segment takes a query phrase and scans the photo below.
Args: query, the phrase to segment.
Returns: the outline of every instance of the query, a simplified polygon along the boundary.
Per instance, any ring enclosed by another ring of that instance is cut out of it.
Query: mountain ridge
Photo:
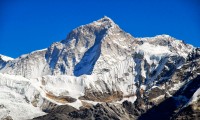
[[[30,54],[23,55],[13,60],[0,62],[0,85],[6,88],[7,93],[11,92],[15,89],[14,93],[18,95],[23,104],[38,108],[41,110],[38,114],[38,116],[50,111],[60,105],[68,105],[81,110],[82,107],[90,107],[99,103],[103,103],[114,104],[114,108],[121,105],[127,100],[131,103],[125,103],[134,105],[133,109],[138,112],[132,114],[135,118],[157,105],[158,105],[170,97],[182,87],[185,85],[185,80],[179,79],[177,74],[186,74],[185,67],[188,63],[189,68],[193,69],[195,75],[199,74],[198,68],[192,67],[190,61],[199,58],[199,49],[174,38],[168,35],[158,35],[154,37],[136,38],[125,32],[107,16],[93,22],[74,29],[70,32],[65,40],[53,43],[46,49],[31,52]],[[13,111],[5,113],[17,119],[21,119],[14,116]],[[102,107],[110,111],[109,105],[103,105]],[[5,110],[9,109],[9,105],[4,102]],[[12,101],[13,97],[7,97],[5,98]],[[123,111],[130,112],[124,108]],[[5,95],[0,99],[4,100]],[[193,80],[190,76],[187,78]],[[0,89],[0,91],[5,91],[4,89]],[[127,115],[123,116],[128,119]],[[196,62],[197,66],[200,63]],[[189,73],[186,77],[190,75]]]

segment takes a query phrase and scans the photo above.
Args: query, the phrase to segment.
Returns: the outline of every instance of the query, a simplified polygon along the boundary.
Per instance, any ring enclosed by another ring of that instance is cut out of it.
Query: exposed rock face
[[[41,117],[35,118],[33,119],[36,120],[47,120],[52,119],[69,120],[94,120],[92,119],[99,120],[122,120],[120,119],[127,120],[134,119],[136,118],[132,115],[130,114],[132,113],[129,108],[134,108],[130,106],[133,106],[132,103],[126,101],[126,102],[123,103],[123,106],[119,104],[118,105],[108,104],[109,103],[98,104],[88,109],[89,108],[78,110],[76,110],[76,109],[69,106],[61,106],[57,107],[47,115]]]
[[[164,96],[161,102],[159,101],[158,103],[154,101],[149,110],[145,113],[140,116],[139,119],[162,119],[166,120],[173,119],[199,119],[199,109],[191,110],[191,105],[187,106],[188,102],[192,98],[194,93],[199,89],[200,85],[200,75],[199,77],[200,69],[200,59],[192,59],[194,60],[188,62],[181,67],[180,69],[176,70],[174,74],[170,80],[169,83],[165,83],[165,93],[161,94]],[[168,86],[177,86],[176,88],[177,90],[166,89],[170,87]],[[196,102],[191,104],[194,104],[194,106],[198,106],[199,102],[199,101]],[[150,100],[148,95],[147,99],[145,100]],[[153,89],[152,93],[156,94]],[[166,93],[171,95],[166,96]],[[193,112],[192,116],[189,114]],[[146,102],[146,105],[148,105],[148,102]],[[188,70],[192,70],[193,71],[188,71]]]
[[[118,101],[122,100],[123,96],[123,94],[120,90],[120,92],[116,91],[111,91],[108,93],[94,92],[93,93],[85,92],[86,94],[83,96],[79,97],[80,100],[89,100],[99,102],[109,102]]]
[[[200,56],[200,48],[195,48],[188,56],[188,61],[195,60],[193,59],[198,59]]]
[[[49,113],[45,118],[60,119],[112,119],[131,119],[156,118],[169,119],[177,114],[190,99],[195,91],[199,88],[199,75],[200,71],[199,66],[200,50],[181,41],[167,35],[159,35],[154,37],[144,38],[135,38],[124,31],[108,17],[105,17],[89,24],[81,26],[73,30],[68,34],[67,38],[59,42],[55,42],[46,49],[35,51],[29,54],[23,55],[18,58],[6,60],[0,58],[0,87],[0,92],[5,93],[1,99],[8,110],[10,109],[5,101],[5,98],[13,101],[15,93],[17,94],[15,104],[20,105],[20,101],[36,111],[34,108],[43,110],[32,117],[45,114],[42,111]],[[68,109],[64,106],[56,108],[57,106],[66,104],[75,107],[74,112],[68,110],[66,115],[62,112],[57,114],[51,109]],[[14,112],[5,112],[13,118]],[[6,93],[12,93],[10,97],[5,97]],[[161,116],[154,117],[158,112]],[[126,100],[130,102],[122,103]]]
[[[34,118],[34,120],[66,120],[70,119],[70,116],[68,114],[73,111],[74,111],[78,110],[70,106],[66,105],[63,105],[61,106],[56,107],[49,111],[48,110],[49,114],[47,115],[45,115],[41,117]]]
[[[178,112],[173,118],[173,119],[180,120],[187,120],[185,119],[192,120],[199,120],[200,116],[200,112],[199,108],[200,106],[199,105],[200,101],[198,101],[198,103],[190,105],[186,107],[185,107]]]

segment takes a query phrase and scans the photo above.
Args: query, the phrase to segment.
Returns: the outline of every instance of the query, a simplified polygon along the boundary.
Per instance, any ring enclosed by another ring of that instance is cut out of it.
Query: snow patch
[[[189,104],[191,104],[198,101],[200,98],[200,88],[198,89],[197,90],[193,95],[189,102]]]
[[[128,100],[127,101],[134,103],[136,101],[137,97],[135,96],[130,96],[132,97],[127,97],[122,99],[121,101],[117,101],[116,103],[120,103],[121,105],[124,101]]]

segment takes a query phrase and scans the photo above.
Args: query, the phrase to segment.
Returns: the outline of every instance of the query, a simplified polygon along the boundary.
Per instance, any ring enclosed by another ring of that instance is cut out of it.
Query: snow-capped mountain
[[[159,104],[167,98],[172,96],[182,87],[187,83],[183,78],[179,78],[179,70],[184,71],[184,67],[192,61],[194,60],[198,61],[199,53],[198,49],[192,46],[174,38],[168,35],[159,35],[154,37],[140,38],[136,38],[125,32],[109,18],[105,16],[105,17],[86,25],[81,26],[73,30],[68,34],[67,38],[59,42],[55,42],[46,49],[35,51],[21,56],[15,59],[4,59],[5,57],[0,57],[0,90],[3,93],[0,98],[0,101],[8,100],[11,105],[14,106],[21,107],[22,111],[17,112],[22,116],[16,116],[17,110],[13,109],[7,102],[0,103],[3,107],[0,107],[0,112],[3,116],[0,117],[5,118],[10,116],[14,119],[30,119],[44,114],[44,112],[48,112],[60,105],[70,105],[78,109],[83,107],[87,108],[98,103],[111,103],[115,105],[121,104],[123,105],[126,100],[134,104],[138,103],[138,101],[146,101],[146,104],[140,106],[141,110],[145,111]],[[198,75],[200,71],[196,70],[198,68],[192,68],[187,71],[198,71],[194,73]],[[36,112],[29,113],[27,108]],[[193,78],[188,77],[188,80]],[[41,109],[39,111],[35,109]]]

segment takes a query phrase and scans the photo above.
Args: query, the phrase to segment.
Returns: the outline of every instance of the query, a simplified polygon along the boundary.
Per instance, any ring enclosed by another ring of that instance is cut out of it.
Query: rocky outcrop
[[[190,105],[186,107],[185,107],[182,109],[174,116],[173,117],[172,119],[179,120],[199,120],[200,118],[200,111],[199,106],[200,102],[199,100],[197,104]],[[198,109],[195,108],[198,107]]]
[[[78,110],[70,106],[66,105],[61,105],[63,106],[59,106],[55,107],[49,111],[48,112],[50,113],[41,117],[34,118],[34,120],[68,120],[70,117],[68,114],[73,111],[74,111]]]
[[[192,60],[200,58],[200,48],[195,48],[188,56],[188,61],[192,61]]]
[[[98,102],[112,102],[119,101],[123,99],[123,92],[119,91],[112,91],[108,93],[94,92],[90,93],[88,92],[84,92],[87,93],[83,96],[79,97],[80,100],[88,100]]]
[[[92,119],[99,120],[122,120],[120,119],[127,120],[133,120],[136,118],[131,114],[133,113],[130,108],[134,108],[132,107],[133,105],[129,102],[126,101],[122,104],[124,105],[116,104],[110,104],[108,103],[98,104],[90,108],[84,108],[80,110],[76,110],[75,108],[68,106],[60,106],[55,108],[47,115],[41,117],[35,118],[33,119],[36,120],[47,120],[51,119],[68,120],[94,120]]]
[[[199,107],[197,107],[199,103],[197,100],[196,104],[187,106],[187,105],[189,101],[200,86],[200,75],[199,77],[200,69],[200,59],[196,59],[191,61],[190,61],[183,65],[180,69],[176,70],[176,71],[172,77],[169,82],[165,83],[164,88],[165,88],[163,94],[160,90],[159,94],[164,96],[162,100],[158,102],[157,101],[153,101],[153,105],[151,102],[151,105],[149,109],[143,114],[137,119],[139,119],[143,120],[144,119],[160,119],[164,120],[175,119],[199,119],[199,109],[191,110],[195,108],[191,106],[196,106],[197,109]],[[146,102],[151,100],[149,95],[148,97],[147,95],[146,98],[145,106],[149,106],[149,102]],[[157,95],[156,94],[159,89],[157,88],[156,92],[153,88],[150,92],[150,95],[153,94]],[[166,93],[171,95],[166,96]],[[168,89],[170,85],[171,89]],[[157,98],[155,95],[153,98]],[[188,71],[188,70],[192,70],[193,71]],[[176,88],[173,87],[176,86]]]

